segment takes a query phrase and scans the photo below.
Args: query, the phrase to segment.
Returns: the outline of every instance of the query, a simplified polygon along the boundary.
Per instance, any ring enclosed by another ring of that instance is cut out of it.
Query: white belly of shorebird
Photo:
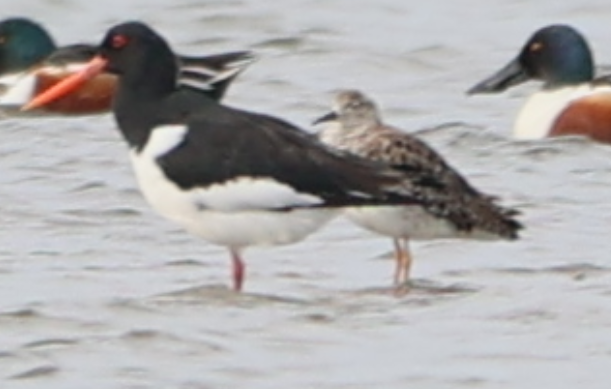
[[[460,231],[446,219],[440,218],[432,215],[419,206],[389,206],[373,207],[354,207],[346,209],[346,216],[356,224],[368,230],[388,237],[421,240],[446,239],[498,240],[502,238],[498,234],[478,229],[470,231]]]
[[[456,230],[450,223],[443,219],[432,216],[420,207],[416,206],[382,206],[378,207],[357,207],[349,208],[346,212],[346,216],[355,223],[366,229],[379,234],[391,237],[399,238],[422,239],[438,239],[456,237],[460,234]]]

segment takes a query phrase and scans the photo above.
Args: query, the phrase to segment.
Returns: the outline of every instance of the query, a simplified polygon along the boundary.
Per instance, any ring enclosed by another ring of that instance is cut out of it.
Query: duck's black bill
[[[500,70],[491,76],[472,87],[467,92],[468,95],[490,93],[498,93],[504,91],[509,88],[527,81],[531,78],[517,58],[513,60]]]

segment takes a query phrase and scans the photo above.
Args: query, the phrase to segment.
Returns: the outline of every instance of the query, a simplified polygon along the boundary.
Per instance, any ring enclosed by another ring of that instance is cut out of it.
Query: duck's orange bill
[[[22,107],[21,110],[25,111],[41,107],[50,103],[74,91],[88,80],[94,77],[103,71],[107,63],[107,60],[99,56],[95,56],[86,64],[84,68],[59,82],[35,97]]]

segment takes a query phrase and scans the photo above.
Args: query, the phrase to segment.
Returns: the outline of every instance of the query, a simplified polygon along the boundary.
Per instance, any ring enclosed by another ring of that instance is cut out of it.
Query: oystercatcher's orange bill
[[[35,97],[22,107],[21,110],[25,111],[41,107],[50,103],[72,92],[82,85],[88,80],[94,77],[103,71],[108,61],[100,56],[96,56],[87,63],[83,69],[64,79],[50,88]]]

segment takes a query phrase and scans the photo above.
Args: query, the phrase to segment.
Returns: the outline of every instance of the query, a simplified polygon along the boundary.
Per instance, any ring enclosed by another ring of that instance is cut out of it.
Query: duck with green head
[[[611,143],[611,84],[605,78],[595,79],[593,54],[584,36],[572,26],[557,24],[544,27],[533,34],[523,47],[519,55],[499,71],[470,89],[467,94],[498,93],[530,80],[543,81],[542,88],[532,95],[523,106],[514,125],[514,136],[519,139],[540,139],[548,136],[581,135],[606,143]]]
[[[6,114],[17,113],[19,108],[33,97],[82,68],[94,55],[95,49],[94,45],[80,44],[58,47],[46,29],[38,23],[27,18],[15,17],[0,21],[0,110]],[[209,56],[195,57],[177,56],[181,69],[180,84],[190,87],[205,90],[212,98],[220,99],[233,79],[249,64],[254,60],[253,54],[247,51],[240,51]],[[117,77],[109,74],[101,74],[81,87],[77,93],[61,99],[48,106],[37,114],[93,114],[109,111]]]

